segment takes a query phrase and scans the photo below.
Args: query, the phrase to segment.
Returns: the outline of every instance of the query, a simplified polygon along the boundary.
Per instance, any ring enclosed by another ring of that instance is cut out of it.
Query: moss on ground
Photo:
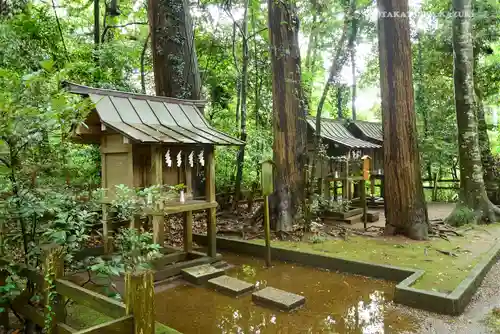
[[[447,293],[453,291],[470,272],[473,267],[478,263],[495,244],[500,234],[500,224],[482,227],[464,226],[459,230],[465,235],[461,237],[450,237],[449,241],[442,239],[433,239],[429,241],[422,241],[418,242],[400,237],[378,237],[350,236],[347,241],[341,240],[325,240],[321,242],[303,242],[273,241],[272,246],[352,260],[362,261],[379,264],[391,265],[408,268],[425,270],[425,274],[412,286],[420,289],[437,291]],[[457,256],[452,256],[441,253],[437,250],[454,253]],[[262,244],[262,240],[253,241]]]
[[[113,319],[88,307],[78,304],[74,303],[67,307],[68,314],[67,317],[67,324],[73,328],[79,330],[101,324],[112,320]],[[163,324],[156,322],[155,329],[155,334],[180,334],[179,332]]]

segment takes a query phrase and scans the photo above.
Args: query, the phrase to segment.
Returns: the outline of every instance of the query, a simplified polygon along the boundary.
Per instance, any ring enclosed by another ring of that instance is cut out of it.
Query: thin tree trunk
[[[384,138],[385,209],[386,221],[385,233],[388,235],[401,234],[417,240],[427,239],[429,224],[420,170],[419,153],[417,143],[417,136],[416,119],[414,111],[414,95],[412,81],[410,30],[408,15],[408,0],[378,0],[378,8],[381,13],[406,13],[407,15],[396,15],[389,17],[379,17],[379,51],[382,111]]]
[[[99,61],[99,57],[98,53],[100,45],[100,5],[99,0],[94,0],[94,60],[98,65]]]
[[[353,17],[351,21],[351,28],[348,46],[349,44],[351,66],[352,84],[351,109],[352,109],[352,119],[356,120],[357,117],[356,112],[356,102],[357,93],[356,70],[356,42],[358,31],[358,21],[356,17],[354,12]],[[353,7],[356,8],[356,0],[353,0]]]
[[[306,155],[306,135],[307,131],[306,116],[302,100],[300,53],[298,41],[299,20],[296,13],[296,9],[293,1],[289,0],[276,1],[268,0],[268,13],[269,35],[271,46],[270,54],[272,70],[273,118],[274,144],[273,148],[276,167],[276,186],[277,220],[276,229],[285,231],[291,230],[295,219],[302,214],[304,207],[304,178],[303,173]]]
[[[248,14],[249,0],[245,0],[243,21],[242,24],[242,51],[243,57],[241,75],[241,117],[240,138],[242,141],[246,141],[247,135],[246,131],[247,109],[247,99],[248,77],[249,54],[248,39]],[[237,158],[237,170],[235,184],[235,204],[239,201],[241,194],[241,186],[243,174],[245,146],[240,146]]]
[[[148,5],[149,18],[156,90],[156,95],[188,99],[200,99],[201,95],[201,81],[198,66],[198,61],[194,44],[194,34],[189,5],[187,0],[149,0]]]
[[[240,119],[241,97],[241,75],[239,69],[237,57],[236,52],[236,39],[237,23],[233,21],[232,36],[232,52],[234,65],[236,70],[238,74],[236,80],[237,101],[236,102],[236,124],[240,124]]]
[[[309,195],[315,194],[316,189],[315,185],[317,164],[319,162],[321,138],[321,123],[322,111],[326,98],[331,87],[338,83],[338,76],[344,65],[346,60],[347,49],[346,46],[347,36],[349,29],[350,22],[353,20],[353,16],[356,8],[356,0],[351,0],[348,11],[345,16],[342,33],[334,52],[334,56],[328,79],[326,83],[316,111],[315,129],[314,152],[314,156],[311,165],[311,172],[309,184]]]
[[[471,14],[472,16],[472,0],[453,0],[454,16],[452,33],[454,56],[454,85],[457,120],[460,169],[460,188],[459,201],[456,208],[447,219],[450,224],[457,225],[466,223],[495,222],[494,208],[487,196],[483,175],[483,170],[478,132],[477,116],[475,108],[473,68],[474,64]]]
[[[318,14],[319,16],[317,2],[316,0],[312,0],[311,7],[312,7],[313,15],[311,26],[311,31],[309,36],[308,45],[305,62],[305,70],[312,73],[311,82],[306,86],[304,99],[307,105],[308,114],[311,110],[311,102],[312,94],[314,79],[315,65],[316,61],[318,38]]]

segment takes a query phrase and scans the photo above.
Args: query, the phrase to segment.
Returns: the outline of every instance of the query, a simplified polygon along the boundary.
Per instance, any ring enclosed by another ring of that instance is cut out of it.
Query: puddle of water
[[[370,279],[363,277],[326,272],[306,267],[277,262],[269,269],[265,268],[263,260],[231,254],[224,254],[224,260],[236,267],[228,271],[227,275],[258,284],[259,288],[270,286],[305,296],[307,301],[304,307],[289,313],[276,311],[254,305],[249,295],[236,299],[206,288],[183,284],[156,295],[156,312],[157,320],[184,333],[228,333],[256,334],[273,333],[319,333],[417,333],[418,327],[414,320],[393,309],[392,301],[394,285],[384,281]]]

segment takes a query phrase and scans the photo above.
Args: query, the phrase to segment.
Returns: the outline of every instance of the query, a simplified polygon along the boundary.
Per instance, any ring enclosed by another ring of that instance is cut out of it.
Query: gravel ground
[[[483,281],[481,285],[463,314],[457,317],[445,316],[401,306],[397,307],[405,313],[420,320],[423,325],[418,333],[429,334],[448,334],[486,334],[495,333],[487,328],[483,322],[490,311],[495,307],[500,307],[500,262],[497,262],[491,269]]]

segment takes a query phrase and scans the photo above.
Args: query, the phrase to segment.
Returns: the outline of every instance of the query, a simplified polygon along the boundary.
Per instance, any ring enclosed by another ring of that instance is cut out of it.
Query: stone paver
[[[224,275],[208,280],[208,285],[219,291],[236,297],[246,293],[253,290],[255,286],[253,284],[228,276]]]
[[[267,287],[263,289],[252,294],[252,300],[257,304],[264,306],[273,307],[277,308],[281,310],[289,311],[301,306],[305,303],[305,297],[271,287]]]
[[[213,278],[223,275],[225,273],[223,269],[219,269],[214,267],[209,264],[201,265],[184,269],[181,271],[183,278],[192,283],[197,284],[202,284]]]

